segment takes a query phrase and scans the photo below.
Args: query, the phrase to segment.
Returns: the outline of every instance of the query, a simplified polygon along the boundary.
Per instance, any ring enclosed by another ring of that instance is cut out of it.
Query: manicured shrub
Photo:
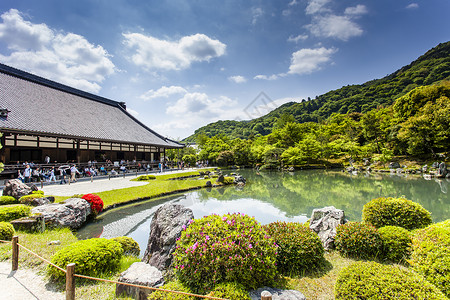
[[[13,226],[11,223],[7,222],[0,222],[0,240],[5,240],[9,241],[13,239],[12,238],[14,234],[15,231]]]
[[[123,254],[126,255],[140,256],[140,249],[139,245],[133,238],[125,236],[120,236],[122,237],[116,237],[111,239],[120,243],[124,252]]]
[[[423,229],[418,230],[414,232],[413,239],[411,257],[408,261],[412,269],[425,277],[428,281],[432,283],[445,294],[450,298],[450,222],[448,220],[444,222],[435,224]]]
[[[32,194],[37,194],[44,195],[44,191],[40,190],[36,190],[38,191],[32,191]]]
[[[42,198],[44,197],[43,194],[31,194],[23,196],[19,199],[20,204],[30,205],[33,200],[33,199]]]
[[[9,221],[29,216],[31,211],[31,207],[19,204],[20,205],[7,205],[0,207],[0,221]]]
[[[94,239],[81,240],[70,245],[60,250],[52,256],[51,261],[54,264],[66,270],[67,263],[76,263],[75,272],[78,274],[92,276],[97,276],[105,272],[117,270],[123,251],[123,250],[119,242],[102,238],[92,238]],[[63,278],[65,273],[53,267],[49,266],[48,269],[49,274],[54,278]]]
[[[19,203],[19,201],[13,197],[11,196],[0,196],[0,205],[6,205],[15,204]]]
[[[382,248],[382,252],[383,258],[389,261],[396,262],[405,262],[409,257],[410,253],[410,249],[412,241],[409,231],[401,227],[395,226],[386,226],[378,229],[378,231],[381,237],[383,245]]]
[[[232,282],[234,283],[223,283],[219,284],[209,293],[206,295],[212,297],[223,298],[231,300],[250,300],[250,297],[248,292],[244,287],[242,284],[236,283]]]
[[[378,228],[386,226],[399,226],[409,230],[426,227],[432,223],[431,214],[419,204],[404,198],[381,197],[372,200],[363,206],[363,211],[362,218],[364,222],[369,223]]]
[[[190,296],[182,294],[173,293],[160,291],[155,291],[148,295],[148,299],[151,300],[195,300],[199,298],[191,296]],[[192,292],[189,288],[185,286],[179,281],[173,281],[163,285],[161,288],[162,289],[187,293],[192,293]]]
[[[335,244],[336,248],[342,255],[355,258],[365,258],[365,259],[377,257],[380,253],[382,246],[382,240],[376,228],[369,224],[354,222],[350,222],[337,226],[337,233],[335,237]]]
[[[339,274],[335,286],[335,297],[337,300],[344,299],[391,299],[401,300],[418,299],[442,300],[446,298],[436,287],[424,279],[423,277],[412,271],[397,265],[385,265],[374,262],[361,262],[354,263],[343,269]]]
[[[83,199],[90,203],[91,209],[91,211],[96,215],[102,211],[103,210],[103,206],[104,204],[102,200],[98,195],[92,194],[86,194],[82,196],[82,200]]]
[[[142,175],[140,176],[135,180],[140,181],[145,181],[152,180],[156,179],[156,176],[154,175]]]
[[[275,265],[277,246],[258,222],[253,218],[243,214],[227,214],[223,216],[212,215],[196,220],[192,220],[190,225],[182,233],[174,253],[174,264],[179,280],[195,292],[203,292],[213,289],[216,284],[227,282],[240,282],[247,288],[256,288],[273,283],[279,276]]]
[[[298,223],[276,222],[264,226],[267,232],[275,241],[278,246],[277,263],[277,267],[280,272],[286,275],[297,275],[309,270],[319,267],[324,258],[324,249],[320,239],[316,233]]]

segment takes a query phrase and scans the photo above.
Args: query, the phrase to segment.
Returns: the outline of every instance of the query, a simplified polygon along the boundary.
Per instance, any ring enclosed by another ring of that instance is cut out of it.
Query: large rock
[[[32,206],[38,206],[45,205],[50,203],[54,203],[55,199],[53,196],[47,196],[49,197],[35,198],[31,199],[30,203],[28,203]]]
[[[51,227],[69,227],[72,229],[76,229],[82,226],[86,222],[87,218],[91,213],[90,204],[86,200],[79,198],[70,198],[61,203],[55,203],[38,206],[32,209],[32,214],[39,214],[43,216],[45,221],[46,226]]]
[[[29,186],[18,179],[12,179],[7,182],[3,190],[3,195],[6,196],[11,196],[18,200],[20,197],[31,194],[33,190],[34,191],[36,191],[39,189],[33,184]]]
[[[23,231],[31,233],[40,232],[44,232],[45,230],[45,221],[42,215],[36,215],[34,216],[26,217],[14,220],[10,222],[13,226],[16,231]]]
[[[397,162],[390,162],[389,165],[389,169],[397,169],[401,167],[399,163]]]
[[[220,174],[217,179],[216,182],[219,183],[223,183],[224,181],[224,175]]]
[[[151,287],[157,287],[161,286],[164,282],[162,273],[155,267],[149,265],[143,262],[135,262],[125,271],[121,273],[118,281],[131,284],[140,285]],[[124,295],[132,297],[133,299],[137,299],[142,300],[147,299],[147,295],[153,291],[149,289],[139,288],[121,284],[116,284],[116,296],[124,296]]]
[[[246,179],[244,177],[240,175],[236,175],[234,178],[234,182],[235,184],[240,183],[246,184],[244,183],[246,183]]]
[[[172,261],[172,253],[174,252],[176,245],[176,240],[180,237],[183,227],[187,227],[189,225],[189,221],[194,218],[192,210],[177,204],[166,204],[158,209],[154,215],[150,227],[150,234],[147,247],[142,261],[154,266],[162,271],[168,269]]]
[[[311,216],[310,223],[310,228],[318,234],[322,242],[323,246],[326,250],[333,249],[334,247],[334,238],[336,234],[336,227],[341,224],[345,224],[345,214],[343,210],[337,209],[332,206],[319,209],[314,209]]]
[[[300,292],[296,290],[284,290],[273,288],[267,287],[263,287],[256,290],[253,290],[249,292],[249,293],[251,300],[260,300],[262,295],[263,296],[267,297],[271,295],[273,300],[306,300],[306,297]]]
[[[439,165],[439,167],[437,171],[436,177],[439,178],[445,178],[447,174],[447,171],[446,166],[444,162],[441,162]]]

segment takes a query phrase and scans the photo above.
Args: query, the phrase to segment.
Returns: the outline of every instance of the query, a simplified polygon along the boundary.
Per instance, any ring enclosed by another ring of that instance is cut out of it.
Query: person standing
[[[49,175],[49,177],[48,181],[50,182],[54,181],[52,182],[56,182],[55,170],[53,166],[50,170]]]
[[[49,164],[50,162],[50,158],[47,154],[44,159],[45,164]]]
[[[29,164],[27,164],[26,167],[23,172],[24,182],[27,183],[31,182],[32,170],[33,169],[31,169]]]
[[[70,167],[71,176],[71,180],[72,182],[76,182],[77,181],[76,178],[76,174],[81,174],[77,168],[76,169],[76,165],[72,165],[71,169]]]

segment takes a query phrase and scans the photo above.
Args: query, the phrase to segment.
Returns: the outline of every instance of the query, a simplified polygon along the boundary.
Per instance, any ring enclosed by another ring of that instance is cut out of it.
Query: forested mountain
[[[393,104],[396,99],[419,86],[430,85],[437,82],[450,79],[450,42],[440,44],[430,50],[410,64],[383,78],[370,81],[360,85],[349,85],[326,93],[313,99],[303,100],[299,102],[290,102],[259,118],[248,121],[220,121],[209,124],[196,130],[194,134],[186,138],[184,142],[195,142],[198,136],[204,134],[210,137],[219,134],[224,134],[231,138],[248,138],[258,134],[266,135],[272,132],[273,128],[277,126],[276,122],[282,122],[282,116],[293,116],[298,123],[311,122],[320,122],[325,120],[334,113],[339,113],[343,114],[355,112],[366,113],[375,108]]]

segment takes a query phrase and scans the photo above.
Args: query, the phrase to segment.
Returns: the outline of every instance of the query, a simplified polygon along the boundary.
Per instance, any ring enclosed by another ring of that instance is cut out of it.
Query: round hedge
[[[382,248],[382,241],[377,229],[369,224],[354,222],[348,222],[345,224],[337,226],[337,233],[335,237],[335,244],[336,248],[342,255],[350,257],[367,259],[379,256]]]
[[[0,222],[0,240],[5,240],[9,241],[13,239],[12,238],[14,234],[15,231],[13,226],[11,223],[7,222]]]
[[[138,256],[140,255],[140,249],[139,245],[133,238],[125,236],[120,236],[122,237],[116,237],[111,239],[120,243],[122,247],[124,256],[125,255],[129,255]]]
[[[182,232],[174,253],[174,264],[178,278],[181,282],[196,292],[203,292],[213,289],[215,285],[224,282],[240,282],[247,288],[257,288],[264,285],[271,285],[278,277],[276,265],[276,256],[277,246],[258,222],[253,218],[243,214],[227,214],[223,216],[213,215],[192,221],[188,228]]]
[[[75,272],[78,274],[92,276],[98,276],[105,272],[117,270],[120,260],[122,256],[123,250],[119,242],[102,238],[94,238],[76,242],[60,250],[52,256],[51,261],[54,264],[66,270],[67,263],[76,263]],[[65,277],[65,273],[49,265],[48,272],[53,278],[61,278]]]
[[[286,275],[297,275],[309,270],[319,267],[324,258],[324,249],[320,239],[316,233],[299,223],[277,222],[276,222],[265,225],[264,227],[269,235],[273,238],[279,247],[277,257],[277,267],[280,272]]]
[[[398,226],[410,230],[426,227],[432,223],[431,213],[429,212],[419,204],[404,198],[381,197],[372,200],[364,205],[362,217],[363,221],[373,225],[377,228],[388,226]]]
[[[137,181],[145,181],[152,180],[156,179],[156,176],[154,175],[143,175],[139,176],[136,180]]]
[[[409,258],[410,254],[410,249],[412,241],[409,231],[401,227],[395,226],[386,226],[378,229],[378,231],[381,237],[383,245],[382,248],[382,252],[383,258],[389,261],[396,262],[405,262]]]
[[[0,207],[0,221],[6,221],[6,222],[24,217],[28,217],[30,215],[31,211],[31,207],[19,204],[20,205],[7,205]]]
[[[447,221],[435,224],[426,228],[414,232],[413,238],[411,258],[408,261],[412,269],[425,277],[428,281],[432,283],[450,298],[450,223],[448,219]]]
[[[159,291],[155,291],[148,295],[148,299],[151,300],[196,300],[199,298],[195,297],[182,294],[174,293]],[[181,282],[177,281],[173,281],[168,283],[167,283],[160,287],[162,289],[187,293],[192,293],[192,292],[188,287],[184,286]]]
[[[15,204],[19,203],[19,201],[13,197],[11,196],[0,196],[0,205],[6,205]]]
[[[391,299],[402,300],[417,299],[442,300],[447,298],[435,286],[424,279],[423,277],[412,271],[397,265],[385,265],[374,262],[361,262],[354,263],[345,268],[339,273],[335,286],[335,296],[336,300],[345,299]]]
[[[242,284],[236,283],[232,282],[234,283],[223,283],[219,284],[209,293],[206,295],[212,297],[223,298],[231,300],[250,300],[250,297],[248,292]]]

